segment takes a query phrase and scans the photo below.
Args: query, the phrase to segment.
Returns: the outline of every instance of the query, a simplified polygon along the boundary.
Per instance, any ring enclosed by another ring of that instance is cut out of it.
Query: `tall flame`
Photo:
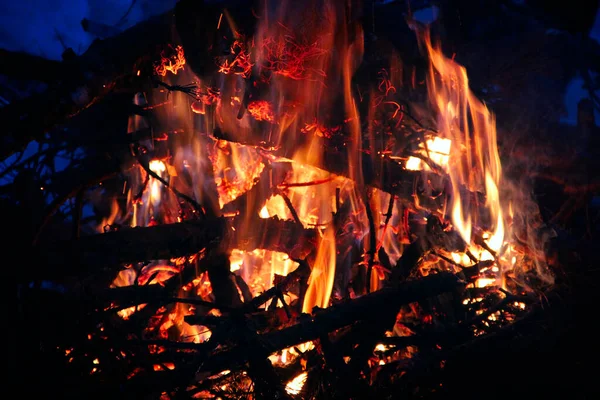
[[[503,203],[498,189],[503,175],[496,140],[496,128],[494,116],[481,101],[477,99],[470,89],[466,69],[452,60],[445,57],[439,45],[432,44],[429,30],[425,29],[419,33],[420,44],[425,48],[430,61],[429,73],[427,83],[430,101],[437,112],[437,127],[440,135],[445,139],[451,140],[448,174],[450,178],[452,189],[450,204],[452,224],[467,244],[472,244],[473,225],[478,224],[479,213],[473,200],[465,197],[461,187],[467,188],[471,191],[484,191],[486,196],[485,208],[489,212],[491,237],[487,244],[493,251],[498,251],[503,244],[504,236]]]
[[[323,236],[320,241],[317,253],[308,283],[309,285],[305,297],[302,309],[303,313],[311,313],[313,307],[317,306],[323,308],[328,307],[334,280],[336,261],[336,250],[335,233],[333,227],[329,226],[325,231]]]

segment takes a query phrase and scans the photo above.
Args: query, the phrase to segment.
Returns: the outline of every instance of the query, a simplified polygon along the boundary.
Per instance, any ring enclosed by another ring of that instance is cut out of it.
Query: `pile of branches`
[[[464,249],[460,236],[442,226],[447,216],[439,214],[441,197],[419,189],[424,175],[403,169],[394,159],[384,157],[376,164],[367,156],[361,164],[365,199],[374,188],[390,193],[389,217],[395,202],[410,209],[418,198],[419,213],[427,213],[427,224],[414,228],[411,242],[394,264],[370,236],[350,249],[359,277],[352,281],[352,290],[333,300],[330,307],[302,313],[319,228],[305,228],[291,205],[287,204],[294,220],[257,217],[264,200],[276,192],[267,172],[277,167],[272,159],[289,156],[289,149],[276,149],[253,189],[228,205],[229,216],[217,216],[175,187],[170,187],[187,213],[181,223],[115,230],[94,236],[84,233],[86,193],[101,184],[109,194],[120,192],[124,179],[123,171],[137,165],[152,174],[138,147],[147,139],[159,144],[181,133],[179,127],[161,127],[151,110],[130,104],[134,94],[159,88],[190,94],[191,86],[173,86],[156,79],[150,58],[168,43],[178,42],[169,36],[174,17],[170,13],[139,25],[113,39],[96,42],[85,55],[58,63],[29,59],[49,68],[35,68],[36,79],[50,83],[47,91],[3,108],[2,158],[12,157],[3,175],[12,175],[12,183],[1,188],[9,226],[16,227],[8,245],[28,244],[27,267],[18,269],[15,279],[19,302],[19,345],[17,355],[29,380],[35,374],[44,390],[69,398],[91,397],[192,398],[394,398],[400,393],[419,398],[439,393],[446,362],[490,346],[508,336],[538,337],[546,333],[544,325],[531,323],[545,318],[548,306],[563,294],[556,287],[540,296],[511,294],[470,285],[490,263],[482,261],[457,273],[434,271],[427,277],[415,272],[432,256]],[[272,288],[254,297],[241,276],[231,272],[229,256],[232,249],[278,251],[294,255],[300,248],[303,258],[293,258],[297,269],[285,276],[277,276]],[[414,150],[433,129],[412,112],[406,103],[396,102],[405,120],[401,128],[392,123],[380,128],[405,145],[404,156],[419,156]],[[158,285],[151,285],[158,272],[131,286],[110,287],[124,265],[140,274],[152,260],[177,260],[178,273]],[[206,340],[188,340],[180,329],[171,329],[169,338],[158,337],[156,329],[178,308],[186,308],[184,323],[211,331]],[[322,139],[327,152],[319,167],[337,175],[347,175],[336,135]],[[216,129],[207,139],[261,149],[270,148],[263,138],[238,138]],[[193,48],[184,32],[198,32],[196,23],[180,19],[196,15],[184,7],[175,17],[184,48]],[[202,276],[206,276],[212,289],[210,300],[183,292]],[[131,114],[155,123],[152,127],[127,134],[123,128]],[[368,293],[371,274],[385,270],[384,288]],[[338,206],[333,219],[338,234],[349,211]],[[433,164],[430,172],[441,189],[447,177]],[[57,156],[69,157],[71,165],[59,171],[52,161]],[[216,20],[221,9],[205,6],[203,19]],[[304,372],[303,384],[297,392],[287,384]],[[24,148],[35,139],[40,150],[28,156]],[[22,265],[23,254],[10,254],[11,265]],[[91,222],[97,223],[108,211],[97,208]],[[125,320],[117,313],[133,306],[136,311]],[[371,231],[375,232],[372,213],[365,200]],[[464,299],[485,298],[484,304],[465,303]],[[371,263],[375,250],[382,266]],[[489,323],[491,314],[500,315],[500,321]],[[389,140],[375,151],[388,151]],[[280,362],[283,353],[292,359],[285,363]],[[207,31],[207,42],[216,39]],[[482,200],[481,193],[467,193]],[[396,115],[395,105],[387,113]]]

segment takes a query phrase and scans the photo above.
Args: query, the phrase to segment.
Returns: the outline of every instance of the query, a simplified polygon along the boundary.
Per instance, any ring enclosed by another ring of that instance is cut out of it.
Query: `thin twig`
[[[392,194],[390,194],[390,198],[385,216],[386,217],[382,231],[381,238],[377,246],[377,251],[380,251],[379,250],[383,244],[385,233],[386,235],[387,228],[389,224],[389,222],[393,214],[393,208],[395,196]]]
[[[289,198],[283,191],[279,191],[278,194],[282,197],[292,216],[294,220],[298,225],[303,227],[303,225],[294,207]]]
[[[366,292],[370,294],[370,285],[372,272],[374,261],[375,253],[376,255],[377,240],[375,228],[375,224],[372,211],[370,205],[370,189],[367,189],[364,196],[364,203],[369,224],[369,249],[365,254],[367,258],[367,267],[368,265],[367,273]]]
[[[178,91],[186,94],[195,99],[199,96],[198,87],[194,84],[190,84],[182,86],[180,85],[170,85],[157,79],[153,79],[153,83],[157,85],[166,88],[170,92],[174,91]]]

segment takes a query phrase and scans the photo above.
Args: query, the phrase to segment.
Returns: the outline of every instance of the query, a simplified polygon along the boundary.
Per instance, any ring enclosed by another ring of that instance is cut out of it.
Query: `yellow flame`
[[[288,394],[292,395],[296,395],[300,394],[305,383],[306,382],[308,373],[305,371],[295,377],[287,383],[285,389]]]
[[[427,139],[425,147],[421,142],[420,144],[418,153],[434,162],[437,165],[443,168],[447,172],[452,140],[438,137],[434,137],[433,139]],[[421,158],[413,156],[410,156],[406,162],[405,168],[409,170],[430,170],[430,168],[427,164],[423,162]]]
[[[285,276],[296,269],[298,264],[291,260],[287,254],[285,253],[260,249],[256,249],[252,251],[246,251],[238,249],[232,249],[230,256],[230,270],[239,274],[249,286],[251,293],[255,296],[273,287],[275,275]],[[289,303],[292,299],[292,295],[288,294],[283,297]]]
[[[334,280],[335,273],[336,257],[335,232],[331,225],[325,231],[323,236],[320,241],[315,261],[308,282],[309,285],[305,297],[302,310],[305,313],[310,313],[313,307],[317,306],[323,308],[328,307]]]
[[[150,190],[151,202],[154,203],[160,201],[161,187],[162,183],[155,178],[151,177],[150,182]],[[160,160],[151,160],[149,164],[149,169],[155,173],[159,176],[163,177],[163,173],[167,170],[166,166],[164,162]]]

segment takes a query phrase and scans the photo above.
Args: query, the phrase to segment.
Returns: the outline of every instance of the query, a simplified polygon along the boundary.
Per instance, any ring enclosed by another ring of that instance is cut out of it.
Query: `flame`
[[[351,184],[348,180],[334,175],[324,170],[307,165],[304,161],[296,161],[291,163],[292,170],[285,182],[279,185],[289,199],[303,225],[308,228],[328,223],[331,219],[331,214],[334,210],[336,188]],[[261,218],[268,218],[274,216],[278,216],[283,219],[294,219],[285,201],[281,195],[275,195],[268,198],[260,212]],[[293,158],[297,160],[304,160],[298,154]]]
[[[314,306],[325,308],[329,306],[329,302],[334,280],[336,261],[336,250],[335,233],[333,227],[329,226],[325,231],[320,240],[316,256],[308,282],[308,287],[301,312],[307,313],[311,313]]]
[[[494,115],[475,96],[470,90],[466,69],[452,60],[445,57],[439,47],[432,44],[429,31],[425,29],[419,34],[420,42],[426,49],[430,62],[429,75],[427,81],[430,101],[438,113],[437,128],[444,139],[451,140],[453,144],[450,155],[448,172],[452,188],[450,203],[452,222],[455,228],[467,244],[472,244],[472,227],[478,220],[477,211],[469,199],[465,199],[460,189],[464,186],[472,191],[484,190],[487,197],[485,206],[492,216],[492,224],[491,228],[493,241],[494,251],[498,251],[504,240],[504,233],[502,213],[502,204],[498,189],[501,178],[501,166],[496,141],[496,129]]]
[[[295,377],[287,383],[285,389],[288,394],[293,395],[299,395],[307,379],[308,375],[309,374],[305,371]]]
[[[260,249],[256,249],[252,251],[246,251],[238,249],[232,249],[230,256],[230,270],[241,275],[244,280],[248,285],[252,294],[256,296],[272,287],[274,281],[275,275],[285,276],[296,269],[298,265],[290,259],[287,254],[279,252]],[[284,296],[288,304],[294,299],[288,294]]]
[[[438,137],[434,137],[433,139],[427,139],[424,147],[422,142],[419,145],[419,149],[418,153],[431,161],[436,165],[441,167],[444,171],[448,171],[448,165],[451,146],[452,142],[451,139],[447,139]],[[406,162],[405,168],[409,170],[431,170],[428,164],[423,162],[422,159],[411,155]]]
[[[119,214],[120,209],[116,198],[112,198],[114,199],[111,202],[111,209],[110,213],[108,217],[102,219],[102,221],[97,228],[97,230],[101,233],[103,233],[107,227],[113,224],[117,218]]]
[[[215,145],[215,151],[212,156],[213,168],[219,199],[219,204],[221,208],[226,204],[232,201],[253,187],[255,183],[255,179],[260,175],[264,168],[264,163],[260,161],[260,157],[257,151],[250,147],[224,141],[218,140]]]
[[[184,68],[185,63],[186,65],[186,60],[184,56],[184,52],[183,47],[179,45],[174,48],[170,44],[167,49],[161,52],[160,58],[160,62],[156,63],[154,69],[154,74],[161,76],[166,76],[167,72],[171,72],[172,74],[177,75],[178,71]]]
[[[152,176],[150,179],[150,203],[159,202],[160,200],[162,183]],[[149,169],[158,175],[162,177],[167,168],[164,162],[160,160],[151,160],[149,164]]]

